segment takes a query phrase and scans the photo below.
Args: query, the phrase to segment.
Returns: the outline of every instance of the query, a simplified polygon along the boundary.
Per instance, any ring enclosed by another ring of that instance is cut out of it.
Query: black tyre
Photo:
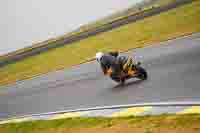
[[[122,79],[120,83],[122,85],[124,85],[126,80],[124,79]]]
[[[137,72],[138,72],[138,76],[137,77],[142,80],[146,80],[148,76],[148,75],[145,69],[140,66],[136,66]]]

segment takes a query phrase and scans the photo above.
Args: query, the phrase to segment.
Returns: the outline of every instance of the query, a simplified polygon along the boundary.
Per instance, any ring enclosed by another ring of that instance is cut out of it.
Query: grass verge
[[[87,31],[93,30],[104,25],[108,23],[110,23],[117,20],[125,18],[131,15],[133,15],[137,13],[145,11],[154,7],[157,7],[166,5],[171,3],[177,0],[164,0],[166,1],[158,0],[154,1],[156,2],[151,2],[147,4],[148,3],[144,4],[143,2],[143,6],[141,6],[135,5],[121,12],[118,12],[106,17],[91,23],[81,26],[75,30],[71,32],[61,36],[53,38],[51,38],[42,42],[33,44],[32,46],[23,48],[7,54],[5,55],[0,56],[0,60],[4,60],[4,59],[12,57],[22,53],[25,53],[32,50],[33,49],[41,47],[41,46],[50,45],[53,43],[55,43],[57,41],[65,39],[65,38],[73,36],[81,33]],[[140,8],[140,9],[137,8],[141,7]]]
[[[84,61],[92,58],[97,51],[103,51],[118,50],[122,51],[134,48],[141,47],[157,42],[185,34],[200,31],[200,1],[196,0],[191,3],[158,15],[146,18],[143,20],[120,27],[111,31],[105,32],[89,38],[82,40],[71,45],[67,45],[59,48],[53,49],[35,56],[30,57],[16,63],[7,65],[7,66],[0,68],[0,83],[1,85],[10,83],[15,81],[24,79],[32,77],[34,75],[56,70],[65,67],[69,67],[74,64],[77,64]]]
[[[131,133],[135,132],[140,133],[151,133],[170,132],[177,133],[175,132],[190,133],[199,133],[200,131],[200,115],[198,114],[187,114],[183,115],[168,115],[150,116],[134,117],[108,118],[72,118],[65,119],[46,121],[39,121],[19,123],[12,124],[8,124],[0,125],[0,132],[3,133],[55,133],[53,132],[60,133],[65,133],[63,132],[72,133],[103,133],[101,132],[108,133],[117,133],[122,132]]]

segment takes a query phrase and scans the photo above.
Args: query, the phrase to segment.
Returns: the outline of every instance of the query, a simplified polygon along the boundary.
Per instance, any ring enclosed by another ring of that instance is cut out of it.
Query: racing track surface
[[[144,66],[149,73],[149,78],[147,81],[129,80],[125,86],[119,86],[108,78],[103,76],[96,62],[91,62],[65,70],[54,72],[28,80],[18,82],[14,84],[0,88],[0,118],[5,118],[13,116],[52,111],[56,111],[66,109],[73,109],[89,107],[109,105],[128,104],[147,102],[185,101],[186,100],[195,101],[200,100],[200,34],[198,33],[191,36],[160,43],[163,45],[156,45],[140,49],[133,50],[132,55],[135,55],[138,60],[142,61]]]

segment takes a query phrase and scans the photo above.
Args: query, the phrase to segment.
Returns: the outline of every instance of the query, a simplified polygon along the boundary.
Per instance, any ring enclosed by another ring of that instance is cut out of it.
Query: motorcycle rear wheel
[[[148,76],[147,71],[143,68],[140,66],[136,66],[137,74],[138,72],[137,78],[141,79],[142,80],[147,80]]]

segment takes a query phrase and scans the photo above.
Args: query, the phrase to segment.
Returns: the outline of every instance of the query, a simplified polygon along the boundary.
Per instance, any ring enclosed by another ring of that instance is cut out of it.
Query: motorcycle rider
[[[96,53],[96,59],[98,63],[100,63],[102,70],[104,74],[109,76],[114,80],[118,82],[124,82],[126,77],[127,77],[131,74],[134,74],[132,73],[128,73],[132,71],[128,71],[130,67],[132,69],[131,65],[133,64],[132,58],[125,56],[119,56],[119,52],[114,51],[114,52],[105,53],[101,52]],[[127,73],[126,71],[127,69]]]

